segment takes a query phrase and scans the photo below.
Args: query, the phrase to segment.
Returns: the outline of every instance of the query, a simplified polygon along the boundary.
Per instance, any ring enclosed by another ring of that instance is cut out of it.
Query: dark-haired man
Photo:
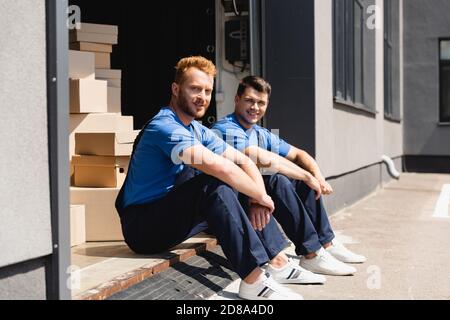
[[[353,253],[336,240],[320,195],[327,195],[333,192],[332,188],[325,180],[315,160],[304,151],[289,144],[268,130],[257,125],[258,121],[263,117],[268,106],[271,90],[270,84],[262,78],[254,76],[250,76],[243,79],[239,85],[235,99],[235,111],[216,123],[212,129],[229,144],[248,155],[260,167],[264,167],[277,174],[265,175],[264,179],[267,192],[275,202],[275,210],[273,214],[289,238],[295,245],[297,255],[301,256],[300,265],[306,269],[316,273],[331,275],[347,275],[355,273],[357,269],[345,263],[361,263],[366,260],[364,256]],[[268,211],[257,204],[253,204],[250,215],[253,226],[257,229],[262,229],[265,225],[264,215]]]

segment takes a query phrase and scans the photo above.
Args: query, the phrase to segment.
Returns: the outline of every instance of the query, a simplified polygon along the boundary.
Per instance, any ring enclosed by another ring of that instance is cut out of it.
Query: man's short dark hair
[[[245,91],[249,87],[261,93],[266,93],[270,98],[271,90],[271,85],[264,79],[260,77],[254,76],[248,76],[241,80],[237,92],[237,94],[240,98]]]

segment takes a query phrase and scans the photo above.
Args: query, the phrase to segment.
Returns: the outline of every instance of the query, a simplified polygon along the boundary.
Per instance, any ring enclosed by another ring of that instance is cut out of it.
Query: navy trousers
[[[280,173],[268,176],[264,176],[264,180],[267,192],[272,198],[275,204],[275,210],[273,214],[283,229],[287,236],[295,245],[297,255],[304,255],[319,250],[322,245],[330,242],[335,236],[330,225],[326,211],[323,204],[322,197],[317,200],[315,198],[315,192],[307,185],[304,182],[290,179]]]
[[[253,229],[245,211],[245,203],[241,203],[239,193],[223,182],[211,176],[204,174],[196,174],[194,170],[187,167],[179,177],[173,189],[164,197],[148,204],[133,205],[119,211],[121,217],[122,229],[125,240],[129,247],[137,253],[146,254],[153,254],[163,252],[180,243],[194,234],[202,231],[205,227],[205,220],[209,229],[217,238],[227,258],[240,277],[244,278],[257,267],[263,265],[280,253],[286,247],[287,243],[275,220],[271,218],[269,224],[260,232]]]

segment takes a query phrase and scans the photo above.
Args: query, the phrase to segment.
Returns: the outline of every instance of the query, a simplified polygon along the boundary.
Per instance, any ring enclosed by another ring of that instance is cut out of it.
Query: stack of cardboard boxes
[[[72,246],[88,241],[108,241],[123,240],[119,218],[114,205],[115,200],[126,175],[134,140],[137,134],[133,129],[133,117],[121,115],[121,70],[111,70],[110,57],[113,44],[117,44],[118,27],[114,26],[82,23],[81,29],[70,32],[69,72],[70,82],[70,131],[71,181],[71,220]]]

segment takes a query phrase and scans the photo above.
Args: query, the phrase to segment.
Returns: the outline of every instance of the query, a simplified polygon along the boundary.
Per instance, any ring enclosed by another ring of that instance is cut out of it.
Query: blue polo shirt
[[[227,146],[225,142],[218,138],[213,132],[196,121],[192,122],[186,127],[169,107],[164,107],[159,112],[149,123],[145,128],[142,136],[131,159],[126,181],[124,185],[123,204],[124,208],[130,205],[149,203],[165,196],[173,187],[179,173],[183,170],[185,165],[179,157],[184,150],[192,146],[201,144],[216,154],[222,154],[225,150]]]
[[[275,153],[283,157],[287,156],[292,146],[267,129],[257,125],[254,125],[248,130],[241,126],[234,113],[233,113],[216,122],[212,129],[215,133],[230,145],[236,149],[242,152],[249,146],[257,146],[261,148]]]

